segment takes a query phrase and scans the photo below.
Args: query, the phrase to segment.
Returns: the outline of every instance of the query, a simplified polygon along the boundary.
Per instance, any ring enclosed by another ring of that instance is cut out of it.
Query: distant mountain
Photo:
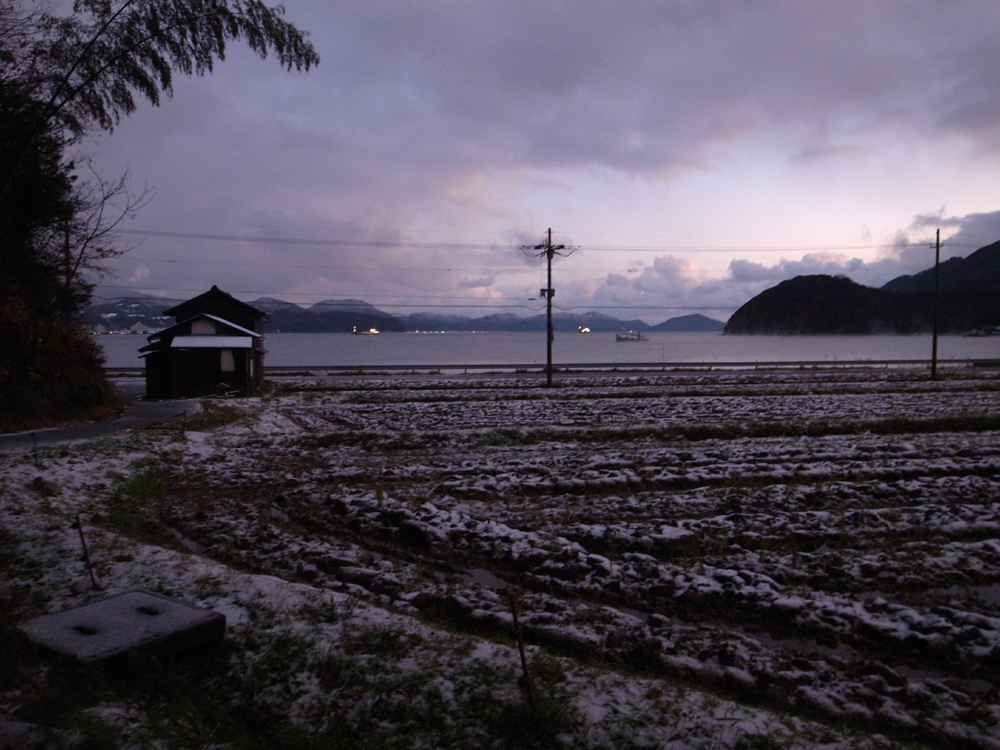
[[[366,330],[373,328],[387,332],[401,332],[407,330],[396,317],[360,300],[324,300],[307,309],[295,304],[272,298],[260,298],[248,303],[269,314],[270,319],[264,322],[264,332],[348,333],[355,329]]]
[[[725,326],[726,334],[868,334],[891,333],[905,334],[930,332],[933,326],[933,293],[925,291],[900,292],[862,286],[846,278],[827,276],[800,276],[780,283],[756,296],[736,311]],[[1000,324],[1000,285],[942,291],[939,297],[939,332],[958,333]]]
[[[538,315],[523,317],[508,313],[491,315],[478,318],[449,315],[438,315],[431,313],[414,313],[400,318],[408,330],[421,331],[491,331],[530,332],[545,331],[547,324],[545,315]],[[585,327],[594,332],[620,332],[632,330],[650,330],[649,325],[639,320],[623,320],[599,313],[591,311],[581,314],[559,313],[553,314],[553,328],[559,332],[576,332]]]
[[[669,319],[648,329],[655,332],[723,332],[725,324],[719,321],[700,314],[692,314]]]
[[[384,332],[423,331],[478,331],[536,332],[546,330],[546,315],[523,317],[509,313],[498,313],[480,317],[470,317],[422,312],[397,317],[359,299],[327,299],[308,307],[271,297],[262,297],[247,303],[268,314],[270,319],[264,322],[264,332],[350,332],[356,327],[359,331],[374,328]],[[173,324],[174,320],[160,314],[178,301],[137,295],[92,305],[84,311],[82,322],[91,329],[101,326],[108,331],[124,330],[137,325],[144,330],[158,330]],[[576,332],[582,328],[589,328],[591,332],[658,331],[722,331],[723,323],[699,314],[677,317],[652,326],[638,319],[624,320],[593,311],[580,314],[556,313],[553,317],[554,329],[559,332]]]
[[[475,318],[453,315],[443,315],[425,312],[419,312],[398,317],[408,331],[507,331],[512,330],[525,319],[509,313],[501,313]]]
[[[298,311],[304,309],[300,305],[270,297],[262,297],[249,303],[254,307],[269,314],[274,312],[283,310],[288,311]]]
[[[725,326],[725,333],[734,334],[862,334],[894,331],[884,318],[881,300],[891,294],[857,284],[846,278],[823,275],[795,277],[761,293],[739,308]]]
[[[318,313],[335,312],[346,312],[378,315],[391,317],[389,314],[379,310],[374,306],[364,301],[355,299],[338,300],[334,299],[328,299],[314,304],[308,310]]]
[[[137,294],[133,296],[98,302],[87,307],[81,312],[80,323],[89,330],[106,331],[119,331],[140,329],[150,331],[159,330],[175,323],[173,318],[162,316],[163,311],[177,304],[177,300],[172,300]]]
[[[1000,288],[1000,241],[981,248],[965,258],[952,258],[939,264],[939,287],[941,291],[963,291],[987,288],[995,289]],[[884,291],[897,292],[933,292],[935,271],[933,267],[913,275],[906,275],[895,278],[881,287]]]
[[[633,330],[649,330],[649,325],[639,319],[623,320],[592,311],[580,314],[564,313],[553,313],[553,329],[558,332],[577,332],[582,328],[589,328],[591,332],[623,332]],[[541,314],[521,319],[520,323],[508,330],[519,331],[546,331],[546,316]]]

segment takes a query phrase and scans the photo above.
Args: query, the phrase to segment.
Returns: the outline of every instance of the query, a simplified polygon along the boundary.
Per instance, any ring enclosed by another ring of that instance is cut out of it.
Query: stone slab
[[[136,590],[51,615],[40,616],[18,626],[31,643],[44,650],[83,663],[107,663],[124,658],[130,651],[137,650],[168,656],[221,641],[225,632],[226,618],[220,613],[186,604],[152,592]]]

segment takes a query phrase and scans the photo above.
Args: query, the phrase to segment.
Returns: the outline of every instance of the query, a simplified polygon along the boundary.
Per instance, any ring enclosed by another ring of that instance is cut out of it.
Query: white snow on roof
[[[199,335],[191,335],[187,336],[175,336],[171,342],[170,348],[218,348],[249,349],[253,348],[252,338],[245,336]]]
[[[151,341],[158,339],[163,339],[173,331],[186,324],[198,319],[207,318],[234,329],[251,337],[262,338],[262,334],[246,329],[232,322],[217,316],[205,313],[200,313],[186,319],[155,333],[147,338]]]

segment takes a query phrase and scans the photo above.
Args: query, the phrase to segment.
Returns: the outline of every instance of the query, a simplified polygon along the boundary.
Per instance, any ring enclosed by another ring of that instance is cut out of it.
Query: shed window
[[[232,349],[222,349],[220,352],[220,368],[221,372],[234,372],[235,370],[234,354]]]
[[[215,321],[207,319],[199,319],[192,322],[191,327],[191,331],[192,335],[198,335],[205,334],[214,335],[216,332],[216,328]]]

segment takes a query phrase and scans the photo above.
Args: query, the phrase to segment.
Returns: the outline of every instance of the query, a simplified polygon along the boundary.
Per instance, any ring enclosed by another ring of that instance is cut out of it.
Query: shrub
[[[104,358],[99,346],[89,335],[72,325],[41,318],[16,298],[9,298],[0,305],[0,380],[0,431],[13,431],[53,425],[61,422],[94,418],[105,415],[121,407],[122,403],[102,370]]]

